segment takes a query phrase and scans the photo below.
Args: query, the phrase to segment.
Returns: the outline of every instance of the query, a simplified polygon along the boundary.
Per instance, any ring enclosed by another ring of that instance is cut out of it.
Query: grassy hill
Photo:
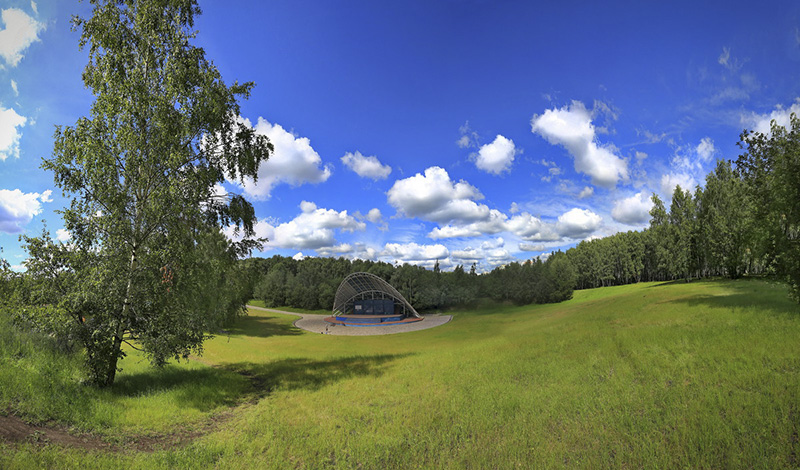
[[[456,313],[452,322],[434,329],[398,335],[362,337],[315,335],[292,327],[295,317],[254,310],[228,332],[208,342],[202,358],[156,371],[132,350],[113,389],[98,391],[75,383],[78,360],[19,346],[14,354],[0,351],[0,406],[32,420],[66,422],[87,439],[114,444],[109,451],[28,442],[0,443],[0,468],[61,467],[204,468],[466,468],[597,467],[698,468],[742,467],[775,468],[800,466],[800,309],[782,285],[756,280],[635,285],[575,292],[574,300],[554,305],[488,308]]]

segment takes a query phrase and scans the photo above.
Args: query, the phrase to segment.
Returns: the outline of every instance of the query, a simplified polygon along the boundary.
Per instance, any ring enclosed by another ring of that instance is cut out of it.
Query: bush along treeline
[[[506,265],[495,269],[489,273],[478,275],[474,265],[467,270],[460,264],[451,272],[441,271],[437,262],[432,270],[408,264],[397,266],[383,262],[327,258],[309,258],[298,260],[277,255],[267,259],[254,258],[243,261],[250,281],[253,297],[272,307],[287,306],[313,310],[331,308],[339,285],[346,276],[355,272],[368,272],[380,277],[392,285],[418,310],[440,309],[458,305],[468,305],[483,297],[520,304],[555,302],[571,298],[575,279],[574,270],[563,253],[557,253],[546,261],[534,260]]]
[[[582,242],[565,253],[577,272],[576,288],[580,289],[647,281],[658,281],[721,276],[737,278],[747,274],[766,274],[787,281],[795,298],[800,300],[800,120],[793,114],[788,129],[773,124],[769,135],[753,132],[742,133],[739,145],[745,152],[734,162],[719,160],[714,170],[707,175],[704,188],[696,187],[693,193],[678,186],[674,190],[669,208],[654,194],[649,228],[639,232],[620,233],[605,238]]]

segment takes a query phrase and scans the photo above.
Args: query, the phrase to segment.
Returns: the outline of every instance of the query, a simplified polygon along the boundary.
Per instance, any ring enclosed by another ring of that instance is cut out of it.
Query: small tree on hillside
[[[88,363],[94,382],[104,386],[113,384],[124,342],[143,349],[156,365],[201,349],[207,331],[242,307],[242,300],[229,292],[234,257],[258,245],[253,238],[254,209],[242,196],[218,196],[215,188],[222,181],[256,177],[259,164],[268,158],[272,144],[239,121],[238,99],[248,97],[253,83],[226,85],[202,49],[192,46],[194,17],[201,12],[194,0],[92,0],[92,17],[73,19],[74,28],[81,31],[81,48],[88,47],[90,60],[82,76],[96,98],[89,117],[80,118],[74,126],[56,128],[54,153],[42,166],[54,173],[56,182],[74,201],[63,213],[65,227],[73,235],[68,245],[53,242],[47,236],[27,239],[30,258],[27,269],[38,282],[39,304],[58,308],[44,309],[71,318],[87,351]],[[244,232],[245,240],[234,245],[221,235],[220,226],[232,223]]]
[[[577,274],[574,267],[565,253],[558,251],[550,256],[545,264],[546,269],[544,273],[544,277],[546,281],[546,302],[559,302],[571,299],[573,295],[573,291],[577,280]]]

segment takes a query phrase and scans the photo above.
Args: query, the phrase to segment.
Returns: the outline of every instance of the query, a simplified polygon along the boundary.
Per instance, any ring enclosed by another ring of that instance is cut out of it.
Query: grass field
[[[555,305],[487,308],[455,314],[453,321],[438,328],[399,335],[362,337],[315,335],[292,327],[295,317],[254,310],[226,333],[207,342],[203,358],[156,371],[132,352],[112,390],[99,391],[77,384],[77,361],[52,354],[34,355],[20,345],[16,355],[0,354],[0,406],[33,420],[54,419],[121,446],[113,453],[29,442],[0,444],[0,468],[375,468],[602,468],[791,468],[800,466],[800,306],[788,299],[785,287],[757,279],[638,285],[577,291],[571,301]],[[141,453],[131,443],[143,438],[166,443],[165,449]],[[56,371],[42,378],[47,366]]]

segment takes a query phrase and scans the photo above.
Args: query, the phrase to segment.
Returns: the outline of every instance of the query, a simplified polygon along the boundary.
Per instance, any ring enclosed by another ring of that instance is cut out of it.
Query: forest
[[[309,258],[298,260],[277,255],[267,259],[254,258],[243,261],[243,272],[252,291],[252,298],[265,301],[265,305],[273,307],[287,306],[311,310],[331,309],[338,286],[347,275],[356,272],[369,272],[382,278],[395,287],[418,310],[422,311],[474,304],[480,298],[488,298],[498,301],[508,301],[520,304],[557,302],[571,298],[575,279],[574,270],[563,253],[558,253],[543,261],[538,259],[507,265],[486,274],[477,275],[474,264],[467,272],[461,264],[449,272],[440,270],[437,262],[432,270],[409,264],[398,266],[378,261],[325,258]]]

